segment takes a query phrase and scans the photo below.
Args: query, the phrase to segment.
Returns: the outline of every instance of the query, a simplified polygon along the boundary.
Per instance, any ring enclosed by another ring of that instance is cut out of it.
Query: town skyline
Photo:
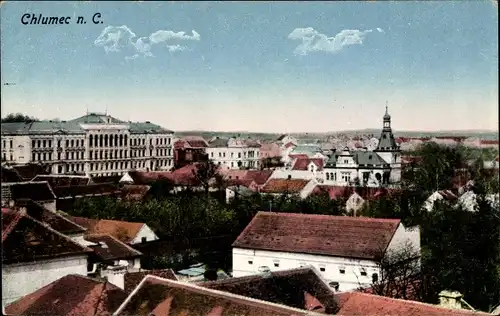
[[[299,3],[119,3],[65,3],[56,6],[52,3],[5,3],[2,8],[2,113],[21,113],[43,119],[72,119],[90,112],[105,112],[124,121],[149,121],[175,131],[212,131],[282,133],[325,133],[350,130],[378,129],[381,125],[387,102],[392,119],[392,128],[397,131],[456,131],[479,130],[498,131],[498,18],[496,9],[491,1],[430,3],[422,2],[388,3],[324,3],[305,6]],[[23,25],[20,19],[23,14],[29,13],[53,16],[91,17],[97,12],[101,13],[105,23],[96,25]],[[3,86],[7,81],[15,86]]]

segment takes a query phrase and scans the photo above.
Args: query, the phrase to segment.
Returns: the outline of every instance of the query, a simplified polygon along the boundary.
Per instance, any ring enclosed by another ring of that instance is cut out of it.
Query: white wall
[[[277,169],[275,170],[274,170],[270,177],[272,179],[287,179],[289,175],[290,177],[291,175],[291,179],[299,179],[310,180],[316,177],[316,173],[310,171],[296,170]]]
[[[53,282],[69,274],[77,274],[87,276],[87,255],[83,256],[66,257],[50,260],[42,260],[32,263],[3,265],[2,270],[2,303],[4,306]]]
[[[372,273],[380,274],[378,264],[373,261],[316,255],[258,250],[254,250],[238,248],[233,248],[233,277],[238,277],[252,275],[260,273],[257,269],[262,266],[266,266],[272,271],[277,271],[298,268],[302,266],[310,265],[314,266],[328,283],[334,281],[339,282],[339,291],[347,291],[355,289],[361,286],[370,286],[372,279]],[[366,272],[366,276],[361,276],[361,272],[364,268]],[[340,273],[340,268],[345,268],[345,274]],[[275,262],[279,265],[277,268]],[[252,264],[248,263],[252,260]]]
[[[405,228],[403,224],[400,224],[395,233],[386,251],[397,251],[408,244],[412,246],[416,251],[420,252],[420,230],[418,226]]]
[[[145,224],[144,224],[133,240],[132,239],[131,244],[137,244],[142,242],[142,237],[146,237],[146,241],[151,241],[156,240],[159,238],[158,237],[151,229],[150,227]]]

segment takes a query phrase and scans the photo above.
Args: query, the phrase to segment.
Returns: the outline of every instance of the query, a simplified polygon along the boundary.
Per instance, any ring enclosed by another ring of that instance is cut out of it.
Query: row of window
[[[327,172],[326,175],[326,180],[336,181],[337,179],[337,174],[332,172]]]
[[[129,162],[111,162],[107,163],[89,163],[89,170],[92,171],[111,170],[118,170],[129,169],[128,164],[129,166]]]
[[[243,157],[245,158],[255,158],[259,154],[254,151],[249,151],[248,153],[248,157],[247,156],[247,152],[243,152]],[[218,155],[219,158],[225,158],[226,156],[226,152],[219,152]],[[242,153],[240,152],[238,152],[237,158],[242,158]],[[230,154],[230,158],[234,158],[234,152],[231,152]],[[210,155],[211,158],[215,157],[214,156],[214,152],[211,152]]]
[[[364,277],[368,276],[368,272],[367,272],[366,268],[360,266],[356,272],[358,272],[360,276],[364,276]],[[344,266],[339,266],[338,269],[339,274],[343,275],[346,274],[346,267]],[[319,264],[318,267],[321,273],[322,272],[326,272],[326,264]],[[280,260],[276,259],[274,260],[273,261],[273,266],[277,268],[280,267]],[[378,274],[373,272],[372,277],[372,281],[374,282],[378,281]],[[299,262],[299,267],[303,267],[307,265],[305,262],[301,262],[300,264]],[[254,261],[250,258],[248,262],[249,265],[253,265]]]
[[[7,157],[6,153],[2,153],[2,159],[3,161],[7,161]],[[13,158],[13,154],[11,153],[9,157],[10,159],[8,160],[12,161],[14,160]]]
[[[6,148],[5,149],[7,148],[7,141],[5,140],[3,140],[2,148]],[[11,149],[13,148],[13,140],[9,140],[9,143],[8,143]]]
[[[32,148],[51,148],[52,146],[52,140],[32,140]],[[73,139],[69,140],[65,140],[65,146],[66,148],[75,147],[85,147],[85,140],[83,139]],[[57,147],[62,147],[62,140],[57,140]]]
[[[82,163],[76,163],[78,164],[59,165],[58,168],[57,172],[60,174],[71,172],[83,172],[85,171],[84,164]]]
[[[127,158],[128,154],[127,155],[128,151],[126,150],[98,150],[94,151],[90,150],[89,153],[89,160],[106,159],[108,159]]]
[[[126,135],[108,134],[102,134],[100,135],[89,135],[89,147],[110,147],[127,146],[128,140],[128,136]]]

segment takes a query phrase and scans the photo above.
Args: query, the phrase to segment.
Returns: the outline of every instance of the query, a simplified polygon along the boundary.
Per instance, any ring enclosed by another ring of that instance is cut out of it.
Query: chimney
[[[105,272],[107,274],[107,278],[108,282],[113,284],[118,287],[124,290],[124,276],[127,272],[127,266],[123,265],[119,264],[121,265],[112,266],[108,267]]]
[[[439,305],[450,309],[462,309],[462,300],[463,296],[460,292],[444,290],[439,293]]]

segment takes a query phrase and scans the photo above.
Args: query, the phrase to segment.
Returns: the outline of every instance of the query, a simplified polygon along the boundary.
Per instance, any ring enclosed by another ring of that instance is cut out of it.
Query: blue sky
[[[1,6],[1,83],[12,82],[17,85],[2,86],[2,113],[20,112],[46,119],[56,118],[67,119],[84,115],[86,110],[104,112],[125,120],[148,120],[174,130],[241,130],[271,132],[317,132],[380,127],[386,101],[393,119],[393,127],[398,130],[498,129],[498,10],[491,1],[395,2],[160,2],[8,2]],[[72,17],[70,25],[22,25],[21,18],[24,13]],[[91,17],[101,12],[103,24],[92,24]],[[87,25],[76,25],[77,16],[86,17]]]

